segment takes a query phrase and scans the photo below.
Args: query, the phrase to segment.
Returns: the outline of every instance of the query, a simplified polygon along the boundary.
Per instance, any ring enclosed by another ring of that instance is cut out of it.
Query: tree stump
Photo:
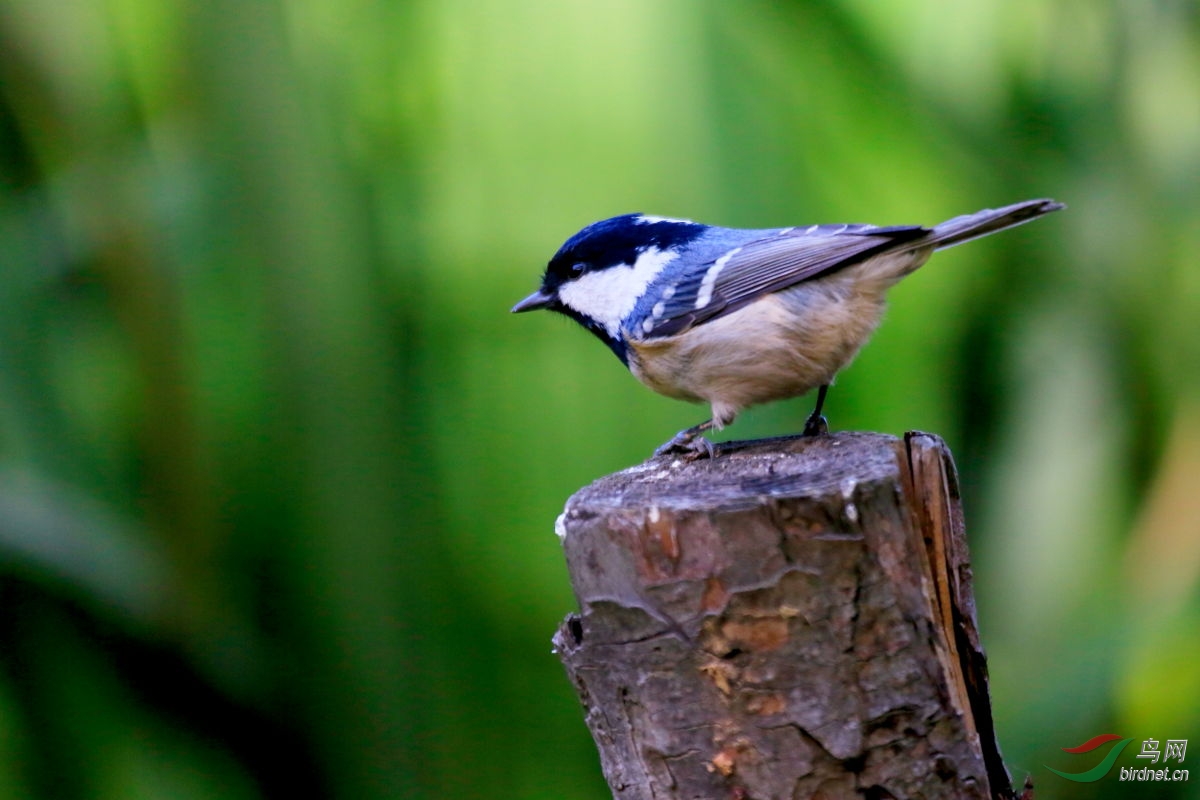
[[[984,655],[979,643],[956,474],[949,450],[936,436],[912,432],[902,440],[878,434],[843,433],[723,445],[716,460],[683,461],[664,456],[601,479],[572,496],[557,524],[581,613],[566,618],[553,643],[582,702],[614,799],[766,800],[802,798],[1011,798],[1014,794],[994,736]]]

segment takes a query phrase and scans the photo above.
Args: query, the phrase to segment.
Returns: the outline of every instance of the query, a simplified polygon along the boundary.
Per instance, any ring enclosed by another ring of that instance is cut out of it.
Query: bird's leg
[[[822,435],[828,433],[828,424],[826,419],[821,413],[829,386],[829,384],[820,385],[815,408],[806,421],[803,433],[804,436],[813,436]]]
[[[654,453],[655,457],[677,452],[683,454],[692,459],[703,457],[714,458],[713,444],[706,438],[702,434],[714,427],[714,420],[710,419],[699,424],[680,431],[668,441],[656,449]]]

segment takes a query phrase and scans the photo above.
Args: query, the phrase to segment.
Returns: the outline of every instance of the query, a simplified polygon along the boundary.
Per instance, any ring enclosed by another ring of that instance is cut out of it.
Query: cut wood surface
[[[601,479],[572,496],[558,524],[581,613],[566,618],[554,643],[582,702],[613,797],[625,799],[962,798],[1012,797],[1012,789],[993,735],[985,662],[975,623],[970,571],[953,462],[940,438],[911,433],[902,440],[878,434],[842,433],[722,446],[716,460],[687,461],[663,457]]]

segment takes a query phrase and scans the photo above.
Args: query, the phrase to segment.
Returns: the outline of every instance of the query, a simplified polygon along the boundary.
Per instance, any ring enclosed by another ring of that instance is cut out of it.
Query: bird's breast
[[[883,294],[858,292],[853,281],[822,280],[801,284],[784,291],[768,295],[734,312],[703,323],[676,336],[641,340],[629,334],[629,366],[634,375],[652,390],[678,399],[702,400],[736,409],[775,400],[798,396],[831,381],[836,373],[849,363],[877,325],[883,308]]]

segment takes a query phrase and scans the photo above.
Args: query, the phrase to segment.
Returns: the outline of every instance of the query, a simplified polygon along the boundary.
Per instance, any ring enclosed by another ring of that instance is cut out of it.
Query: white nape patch
[[[619,337],[621,323],[630,313],[649,285],[678,254],[673,251],[651,247],[641,251],[633,265],[619,265],[585,274],[576,280],[563,284],[558,293],[561,302],[575,311],[601,324],[613,338]]]
[[[716,260],[706,273],[700,286],[694,306],[695,310],[703,308],[710,302],[715,283],[720,273],[732,257],[741,251],[743,247],[738,247],[731,250]]]
[[[638,224],[651,224],[665,222],[687,224],[695,224],[692,220],[672,218],[642,214],[637,219]]]
[[[561,541],[565,541],[567,535],[566,520],[567,512],[564,510],[556,519],[554,525],[554,530],[556,535]]]

